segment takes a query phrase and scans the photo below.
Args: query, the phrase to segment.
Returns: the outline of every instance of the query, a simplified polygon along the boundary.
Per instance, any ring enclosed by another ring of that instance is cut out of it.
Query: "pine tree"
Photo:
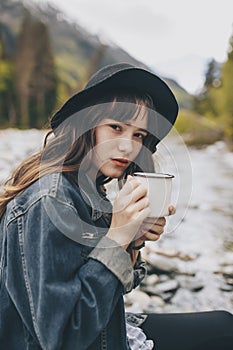
[[[9,123],[12,127],[16,122],[16,115],[14,99],[15,97],[13,79],[13,66],[10,57],[6,54],[4,37],[0,29],[0,126],[7,126]]]
[[[218,93],[218,89],[221,84],[221,72],[220,65],[215,59],[211,59],[208,63],[205,75],[205,80],[203,88],[200,94],[196,96],[194,100],[195,108],[197,112],[203,115],[210,115],[216,118],[219,112],[218,99],[217,97]]]
[[[233,34],[232,34],[229,41],[229,46],[227,58],[226,62],[223,64],[222,69],[222,113],[226,124],[226,128],[225,133],[228,139],[231,139],[231,143],[233,140]]]
[[[57,81],[54,63],[48,30],[46,25],[39,21],[35,21],[33,28],[33,36],[40,39],[34,43],[35,57],[35,64],[32,71],[30,82],[31,91],[30,93],[31,97],[30,104],[32,112],[34,108],[34,113],[32,113],[33,119],[31,122],[31,126],[35,126],[39,127],[43,125],[46,120],[53,109],[56,102],[56,89]]]
[[[27,12],[22,24],[20,33],[18,37],[15,58],[15,79],[18,98],[18,105],[20,117],[20,126],[25,127],[41,127],[48,118],[48,116],[53,109],[56,101],[56,87],[57,83],[54,63],[50,41],[48,30],[46,25],[38,19],[31,16],[29,12]]]
[[[21,26],[20,32],[18,36],[16,44],[15,63],[15,84],[18,101],[18,112],[20,121],[19,122],[20,126],[25,127],[29,127],[29,109],[30,87],[31,76],[35,65],[35,58],[34,45],[35,39],[32,34],[33,20],[29,12],[26,12],[24,19]]]
[[[208,64],[207,69],[205,74],[205,78],[204,87],[206,89],[213,87],[218,87],[220,84],[221,73],[220,69],[219,64],[215,59],[211,59]]]

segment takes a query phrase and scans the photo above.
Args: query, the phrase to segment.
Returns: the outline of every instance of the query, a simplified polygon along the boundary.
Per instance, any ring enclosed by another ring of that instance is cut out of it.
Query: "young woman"
[[[0,198],[0,256],[1,260],[0,295],[0,343],[3,350],[43,349],[48,350],[91,350],[106,349],[110,350],[139,349],[214,349],[213,345],[220,341],[222,349],[230,349],[232,338],[232,314],[223,312],[176,315],[125,315],[123,297],[140,283],[145,275],[145,266],[140,257],[140,250],[147,240],[156,241],[164,231],[165,218],[154,219],[148,217],[150,212],[146,188],[132,176],[136,170],[154,172],[152,156],[158,143],[170,130],[176,119],[178,111],[176,100],[167,85],[158,77],[143,69],[124,63],[105,67],[94,75],[83,90],[69,99],[51,119],[51,130],[48,134],[42,151],[26,160],[13,174]],[[118,179],[121,188],[112,205],[107,198],[104,185],[113,179]],[[169,208],[170,215],[176,213],[172,204]]]

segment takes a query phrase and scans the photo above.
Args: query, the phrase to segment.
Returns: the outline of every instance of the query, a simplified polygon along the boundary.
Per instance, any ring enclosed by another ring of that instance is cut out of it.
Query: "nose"
[[[126,155],[129,155],[133,150],[133,140],[128,138],[119,138],[118,141],[118,148],[120,152]]]

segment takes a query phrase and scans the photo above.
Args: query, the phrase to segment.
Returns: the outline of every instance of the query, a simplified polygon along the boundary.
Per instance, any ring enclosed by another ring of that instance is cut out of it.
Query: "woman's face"
[[[125,170],[137,156],[141,149],[143,144],[143,140],[147,134],[146,127],[147,129],[147,114],[143,111],[144,107],[143,106],[140,113],[136,119],[132,119],[125,121],[119,121],[109,118],[103,119],[96,128],[96,146],[94,147],[92,160],[94,165],[94,169],[95,174],[94,176],[103,174],[107,177],[118,178],[122,176]]]

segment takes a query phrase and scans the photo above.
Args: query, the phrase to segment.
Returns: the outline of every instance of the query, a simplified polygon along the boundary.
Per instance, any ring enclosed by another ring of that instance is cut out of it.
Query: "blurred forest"
[[[122,49],[114,44],[103,44],[97,36],[91,35],[83,28],[78,25],[67,20],[59,10],[50,5],[39,5],[24,3],[18,0],[1,0],[0,5],[0,128],[8,127],[29,128],[34,127],[38,128],[45,127],[49,116],[71,95],[83,88],[91,74],[104,65],[119,62],[125,62],[134,63],[146,68],[143,63],[138,61]],[[182,107],[186,109],[192,109],[193,98],[180,86],[173,79],[165,79],[175,93]]]
[[[191,139],[195,139],[193,143],[201,144],[203,140],[210,143],[219,139],[223,139],[227,142],[230,149],[233,150],[233,33],[229,40],[229,45],[226,62],[221,63],[217,62],[213,59],[210,60],[206,69],[204,86],[198,95],[194,96],[193,111],[194,116],[188,121],[189,115],[183,116],[182,121],[179,126],[181,131],[185,132],[187,128],[191,128],[193,131]],[[186,121],[188,125],[184,126]]]
[[[92,73],[104,65],[122,61],[138,64],[142,67],[146,67],[143,63],[139,62],[122,49],[113,44],[109,45],[103,44],[97,36],[91,35],[77,24],[72,23],[57,9],[49,5],[24,4],[21,0],[1,0],[0,5],[0,127],[35,128],[46,127],[49,116],[71,95],[82,88]],[[233,145],[233,34],[229,40],[229,48],[227,60],[221,64],[211,59],[207,67],[205,81],[202,91],[197,96],[191,96],[181,86],[171,79],[164,79],[172,89],[178,100],[181,109],[176,126],[178,131],[187,135],[186,141],[191,144],[211,143],[220,139],[225,139]]]

